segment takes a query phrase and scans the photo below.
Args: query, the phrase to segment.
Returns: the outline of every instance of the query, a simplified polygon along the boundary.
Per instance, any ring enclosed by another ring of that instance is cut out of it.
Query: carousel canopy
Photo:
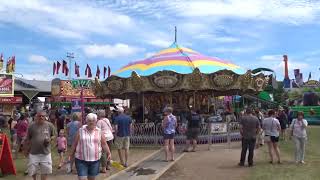
[[[163,50],[151,57],[144,60],[137,61],[129,64],[116,71],[114,75],[124,78],[130,77],[134,70],[138,75],[143,76],[148,76],[160,71],[165,71],[163,70],[172,71],[181,74],[188,74],[192,73],[195,68],[199,69],[201,73],[209,74],[221,70],[227,69],[239,74],[245,73],[245,70],[240,67],[236,65],[222,60],[218,58],[209,57],[201,54],[191,49],[187,48],[181,47],[175,42],[168,48]]]

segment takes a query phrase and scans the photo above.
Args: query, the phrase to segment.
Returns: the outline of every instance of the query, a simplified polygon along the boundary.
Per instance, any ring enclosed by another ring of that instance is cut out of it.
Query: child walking
[[[64,154],[67,150],[67,141],[65,135],[65,133],[63,129],[61,129],[59,133],[59,137],[57,137],[57,141],[58,153],[60,158],[60,162],[59,163],[58,169],[60,169],[64,163]]]

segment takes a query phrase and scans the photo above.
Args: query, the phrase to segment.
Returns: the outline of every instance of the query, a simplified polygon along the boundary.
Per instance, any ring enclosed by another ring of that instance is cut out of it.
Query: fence
[[[201,124],[199,137],[198,138],[198,144],[205,144],[226,143],[230,144],[233,141],[237,141],[241,140],[239,129],[239,122],[231,122],[229,123],[205,123]],[[157,124],[153,123],[134,123],[133,126],[132,134],[130,139],[130,143],[134,146],[159,146],[163,144],[163,133],[162,128],[160,123]],[[175,144],[186,144],[186,124],[178,124],[175,139]],[[215,126],[220,126],[226,128],[221,130],[215,131],[211,128],[215,128]]]

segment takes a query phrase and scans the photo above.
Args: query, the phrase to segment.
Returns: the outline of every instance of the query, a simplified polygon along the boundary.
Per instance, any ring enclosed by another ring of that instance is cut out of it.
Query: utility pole
[[[74,58],[74,53],[67,52],[67,56],[66,57],[68,58],[69,62],[69,73],[70,71],[69,76],[69,80],[71,80],[72,68],[72,61]]]

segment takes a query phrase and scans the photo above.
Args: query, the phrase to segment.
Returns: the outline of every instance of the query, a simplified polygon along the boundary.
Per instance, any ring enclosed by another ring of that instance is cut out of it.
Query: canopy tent
[[[175,41],[169,48],[165,49],[150,57],[146,59],[137,61],[129,64],[116,71],[114,75],[119,77],[126,78],[131,76],[132,72],[136,72],[139,76],[148,76],[160,71],[172,71],[181,74],[189,74],[193,72],[195,68],[199,69],[201,73],[209,74],[221,70],[230,70],[238,74],[242,74],[246,71],[239,66],[215,57],[209,57],[201,54],[191,49],[179,46]]]

